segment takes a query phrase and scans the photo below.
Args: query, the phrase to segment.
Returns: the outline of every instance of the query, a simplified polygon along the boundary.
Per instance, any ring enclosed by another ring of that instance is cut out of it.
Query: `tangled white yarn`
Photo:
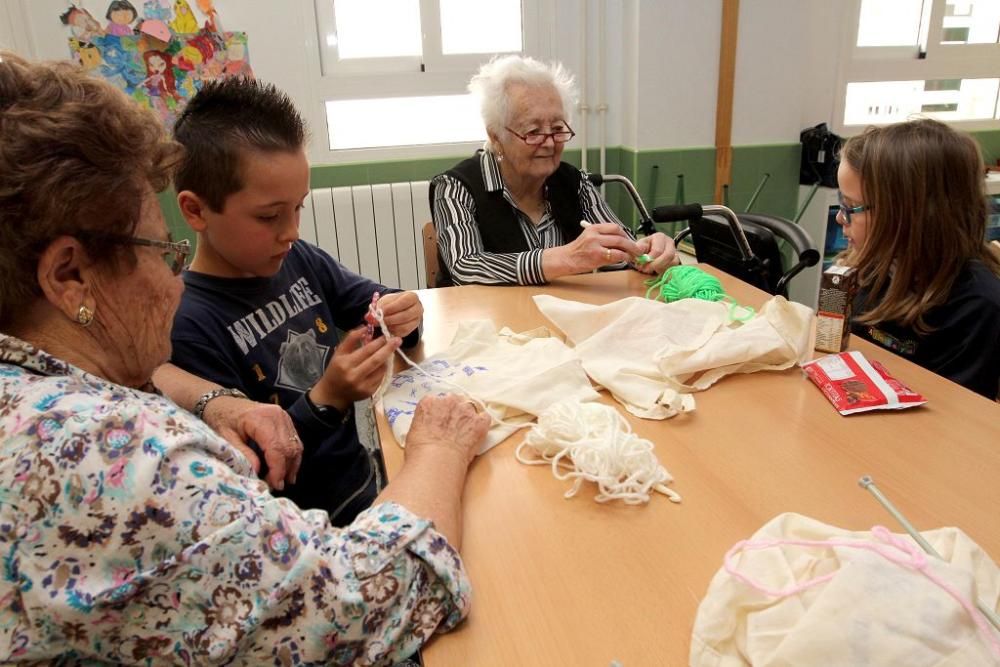
[[[594,500],[601,503],[619,499],[628,504],[641,504],[649,501],[651,491],[660,492],[677,504],[682,497],[665,485],[673,479],[655,457],[653,443],[634,434],[629,424],[614,408],[598,403],[580,403],[565,401],[552,406],[539,416],[537,424],[533,426],[515,452],[518,461],[530,465],[551,465],[553,474],[558,480],[573,479],[573,485],[564,495],[568,499],[578,492],[585,481],[597,482],[599,491]],[[523,453],[526,448],[533,449],[539,458],[529,458]]]
[[[641,504],[649,502],[651,490],[662,493],[675,503],[681,502],[681,496],[665,485],[674,480],[653,454],[654,443],[634,435],[629,424],[614,408],[598,403],[581,403],[565,401],[553,405],[539,415],[537,424],[507,422],[493,414],[482,400],[472,395],[464,388],[427,372],[398,348],[397,352],[408,365],[429,378],[450,386],[477,404],[490,416],[493,425],[502,424],[523,428],[533,426],[515,452],[518,462],[529,465],[551,464],[553,475],[559,480],[574,479],[574,485],[563,495],[568,499],[578,492],[584,481],[595,481],[600,489],[594,500],[600,503],[621,499],[627,504]],[[392,356],[387,363],[386,376],[375,397],[380,399],[392,374]],[[385,336],[389,336],[381,308],[375,308],[372,313]],[[528,459],[521,452],[526,447],[533,448],[541,458]]]

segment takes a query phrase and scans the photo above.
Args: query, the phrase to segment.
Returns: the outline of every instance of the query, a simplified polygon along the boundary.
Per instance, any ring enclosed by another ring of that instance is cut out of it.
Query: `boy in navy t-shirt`
[[[175,125],[175,137],[187,150],[175,180],[178,202],[185,219],[199,237],[192,265],[184,274],[185,291],[172,328],[173,363],[194,374],[242,392],[254,400],[278,403],[288,412],[303,443],[303,459],[296,481],[283,492],[301,507],[325,509],[334,525],[346,525],[377,496],[376,465],[359,440],[352,409],[354,402],[371,396],[381,381],[386,364],[398,346],[417,343],[423,309],[415,293],[389,289],[348,270],[323,251],[299,239],[298,230],[303,198],[309,195],[309,168],[304,150],[305,124],[287,96],[271,85],[252,80],[232,78],[207,84],[189,103]],[[391,338],[367,337],[362,322],[375,291],[385,295],[379,300]],[[349,332],[338,341],[337,329]]]

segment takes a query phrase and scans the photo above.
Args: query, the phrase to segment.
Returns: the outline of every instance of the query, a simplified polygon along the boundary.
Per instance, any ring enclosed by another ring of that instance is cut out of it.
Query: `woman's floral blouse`
[[[379,665],[410,654],[436,630],[453,628],[468,612],[470,588],[460,557],[431,525],[398,505],[386,503],[365,511],[346,529],[334,529],[322,511],[301,511],[288,501],[271,496],[240,453],[200,422],[164,398],[112,384],[50,356],[17,339],[0,336],[0,663],[46,661],[63,655],[63,664],[127,663],[132,664]]]

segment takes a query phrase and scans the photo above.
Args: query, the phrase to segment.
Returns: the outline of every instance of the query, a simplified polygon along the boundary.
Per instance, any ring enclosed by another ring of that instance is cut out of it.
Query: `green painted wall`
[[[678,202],[679,189],[684,202],[712,203],[714,190],[715,148],[705,147],[638,151],[622,147],[611,147],[606,150],[606,173],[623,175],[631,180],[648,208]],[[800,143],[734,146],[731,184],[728,190],[728,205],[738,212],[744,212],[754,192],[766,176],[766,181],[753,207],[754,212],[771,214],[793,219],[797,212]],[[332,187],[427,180],[449,168],[465,156],[457,155],[453,157],[371,163],[314,166],[311,170],[311,187]],[[624,187],[610,183],[606,188],[606,198],[623,221],[633,226],[637,223],[636,210]],[[161,202],[168,225],[175,238],[195,239],[177,209],[173,192],[161,193]],[[971,133],[981,145],[987,164],[996,164],[1000,157],[1000,129]],[[588,153],[588,171],[599,172],[599,151],[591,148]],[[563,159],[578,166],[581,162],[581,150],[567,150]],[[662,230],[672,234],[676,230],[667,224]]]
[[[973,132],[969,133],[979,142],[984,158],[987,164],[996,166],[1000,165],[1000,130],[989,130],[985,131]]]

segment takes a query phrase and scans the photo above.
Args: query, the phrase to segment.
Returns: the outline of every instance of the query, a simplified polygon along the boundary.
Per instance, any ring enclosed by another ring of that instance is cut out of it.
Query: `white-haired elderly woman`
[[[604,266],[633,261],[639,255],[648,254],[652,261],[636,267],[642,272],[657,273],[677,262],[673,241],[660,232],[637,241],[631,232],[621,223],[580,169],[561,161],[564,145],[575,135],[567,120],[577,97],[573,78],[561,64],[546,65],[532,58],[514,55],[496,58],[481,67],[471,80],[468,89],[480,98],[482,115],[488,136],[484,149],[431,180],[430,203],[437,235],[441,269],[438,285],[479,283],[484,284],[542,284],[563,276],[587,272]]]

